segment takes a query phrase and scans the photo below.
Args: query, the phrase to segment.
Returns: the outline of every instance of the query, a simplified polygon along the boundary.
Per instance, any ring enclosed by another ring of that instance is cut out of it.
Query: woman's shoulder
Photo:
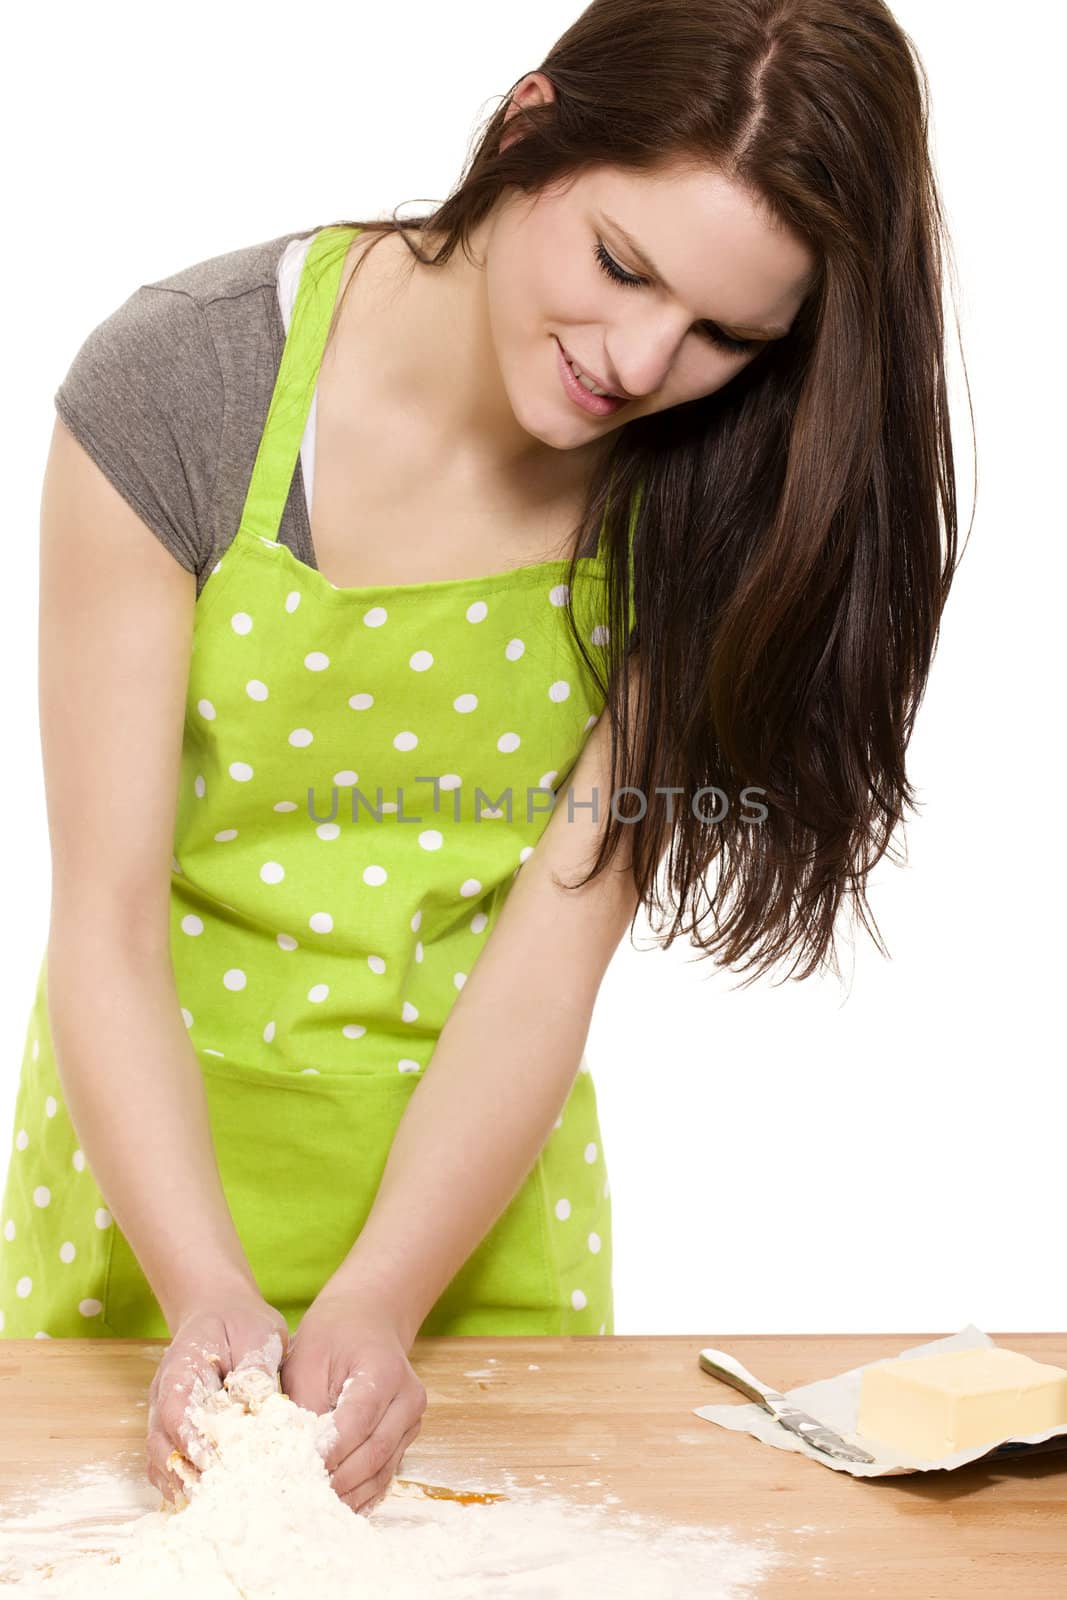
[[[278,266],[287,245],[300,235],[294,232],[212,256],[140,285],[86,335],[54,395],[54,406],[61,420],[176,559],[204,583],[222,533],[231,526],[270,398],[281,336],[276,289]]]
[[[257,290],[274,287],[279,262],[287,246],[293,241],[304,236],[308,229],[280,235],[265,241],[240,247],[203,259],[142,286],[144,288],[167,291],[187,296],[205,309],[220,301],[230,301]]]

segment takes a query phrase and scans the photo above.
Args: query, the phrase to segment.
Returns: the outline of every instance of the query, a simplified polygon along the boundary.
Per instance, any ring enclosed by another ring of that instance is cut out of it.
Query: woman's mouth
[[[603,416],[612,414],[627,402],[624,398],[590,391],[587,384],[595,381],[589,378],[582,381],[577,374],[580,368],[576,370],[560,342],[556,339],[558,364],[562,383],[568,395],[583,410],[594,415]]]

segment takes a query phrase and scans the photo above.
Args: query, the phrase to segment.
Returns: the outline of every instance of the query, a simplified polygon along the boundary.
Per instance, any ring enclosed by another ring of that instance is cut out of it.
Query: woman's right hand
[[[186,1483],[198,1480],[201,1472],[189,1453],[209,1450],[185,1415],[191,1400],[222,1388],[223,1379],[238,1366],[257,1367],[276,1378],[289,1346],[289,1330],[285,1317],[255,1293],[236,1296],[221,1294],[214,1300],[185,1310],[155,1373],[149,1391],[146,1449],[147,1477],[171,1503],[185,1493]],[[184,1457],[181,1476],[167,1462],[176,1449]]]

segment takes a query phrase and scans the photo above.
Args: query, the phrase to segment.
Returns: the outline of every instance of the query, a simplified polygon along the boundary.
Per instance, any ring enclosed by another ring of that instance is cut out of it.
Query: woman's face
[[[762,212],[755,198],[713,170],[672,165],[648,174],[597,166],[532,197],[510,190],[479,232],[485,268],[488,312],[500,372],[517,420],[529,433],[560,449],[587,444],[632,419],[707,395],[725,385],[777,333],[788,329],[809,288],[815,262],[808,247]],[[587,410],[564,364],[565,357],[624,402]]]

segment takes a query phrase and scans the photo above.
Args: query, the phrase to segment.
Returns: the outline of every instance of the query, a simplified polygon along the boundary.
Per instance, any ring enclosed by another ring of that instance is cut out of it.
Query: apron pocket
[[[217,1162],[235,1226],[263,1297],[284,1314],[293,1332],[307,1307],[351,1250],[373,1205],[397,1128],[420,1074],[302,1074],[201,1057]],[[555,1334],[559,1328],[558,1282],[550,1239],[540,1158],[501,1217],[460,1269],[425,1319],[421,1334]],[[128,1243],[115,1227],[104,1312],[107,1325],[123,1336],[168,1337],[165,1319]],[[408,1224],[415,1233],[421,1220],[414,1214]]]

